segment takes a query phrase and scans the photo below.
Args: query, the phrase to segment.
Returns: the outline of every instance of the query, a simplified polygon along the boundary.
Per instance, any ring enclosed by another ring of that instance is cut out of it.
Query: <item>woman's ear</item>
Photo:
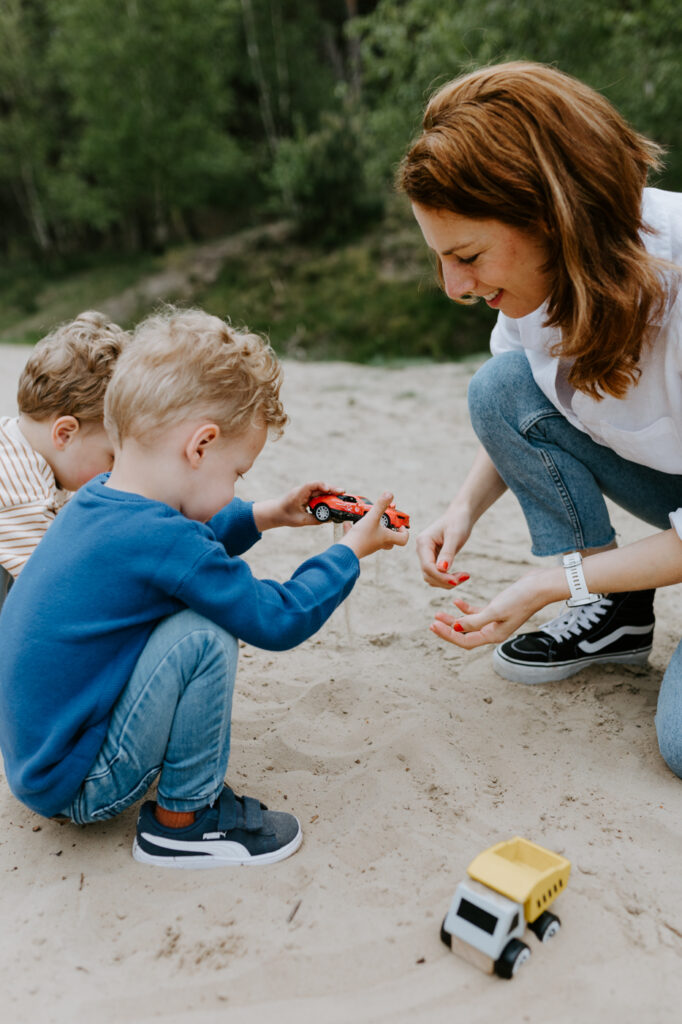
[[[190,464],[191,468],[198,468],[211,445],[215,444],[221,435],[220,429],[218,425],[214,423],[207,423],[201,425],[193,431],[184,448],[184,453]]]
[[[51,438],[53,446],[60,451],[64,450],[77,434],[80,428],[80,424],[77,418],[71,415],[64,415],[56,418],[51,428]]]

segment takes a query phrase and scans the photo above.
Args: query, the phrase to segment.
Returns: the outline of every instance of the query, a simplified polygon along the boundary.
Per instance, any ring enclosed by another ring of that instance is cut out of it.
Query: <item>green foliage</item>
[[[17,0],[3,0],[0,10],[0,207],[8,256],[12,257],[22,236],[27,233],[36,251],[46,253],[51,245],[51,225],[55,214],[49,193],[52,154],[57,146],[63,124],[62,111],[43,58],[48,43],[48,29],[40,5],[29,5]]]
[[[384,195],[376,189],[373,193],[368,184],[365,169],[363,138],[357,119],[343,113],[323,113],[317,130],[306,133],[300,124],[294,138],[282,140],[278,147],[271,173],[272,180],[283,197],[285,206],[297,225],[301,238],[313,240],[324,245],[332,245],[364,230],[382,215]]]
[[[126,229],[145,246],[165,243],[186,214],[216,200],[250,172],[249,161],[234,140],[222,130],[222,121],[235,99],[225,87],[221,57],[236,46],[235,21],[229,18],[223,4],[207,4],[199,0],[65,0],[55,7],[51,60],[70,98],[70,112],[76,129],[61,158],[66,177],[61,187],[65,218],[103,230],[113,225]]]
[[[490,311],[455,308],[432,285],[417,229],[395,213],[390,184],[397,164],[418,127],[427,96],[444,81],[483,63],[522,58],[553,63],[603,92],[638,129],[670,149],[662,186],[682,190],[682,94],[679,83],[682,24],[676,0],[372,0],[4,0],[0,6],[0,208],[4,272],[0,278],[0,330],[15,329],[25,338],[114,292],[169,246],[236,230],[274,213],[293,218],[297,237],[283,252],[259,251],[253,260],[233,260],[213,287],[197,298],[271,333],[281,351],[362,359],[425,356],[443,358],[486,347]],[[74,269],[73,259],[92,255],[94,264]]]
[[[662,180],[669,188],[682,188],[682,94],[679,89],[682,24],[677,0],[576,0],[571,4],[558,0],[458,0],[458,4],[444,4],[439,0],[382,0],[371,15],[355,21],[349,29],[361,42],[364,71],[368,134],[375,140],[374,156],[387,180],[418,127],[427,97],[444,82],[476,66],[511,59],[527,59],[554,64],[604,93],[638,129],[670,149],[667,173]]]
[[[145,255],[108,256],[85,254],[45,268],[34,262],[26,261],[14,268],[0,267],[0,342],[34,343],[56,325],[72,318],[85,309],[103,309],[108,312],[112,298],[135,286],[142,276],[159,269],[159,259]]]
[[[401,359],[456,359],[485,349],[495,317],[483,304],[465,308],[451,303],[438,288],[419,232],[404,204],[393,202],[386,222],[366,232],[361,239],[329,251],[296,243],[259,249],[249,259],[226,262],[216,283],[195,296],[195,301],[230,320],[267,334],[280,354],[298,358],[339,359],[373,363]]]

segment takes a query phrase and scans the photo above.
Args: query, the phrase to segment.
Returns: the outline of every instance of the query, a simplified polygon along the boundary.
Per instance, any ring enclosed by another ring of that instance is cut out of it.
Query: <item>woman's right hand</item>
[[[467,512],[460,507],[452,506],[445,513],[418,535],[416,542],[417,553],[419,558],[424,579],[431,586],[449,589],[469,579],[469,575],[464,572],[452,571],[452,562],[467,540],[470,535],[473,524]]]
[[[424,579],[431,586],[449,589],[470,578],[467,573],[452,571],[453,560],[469,538],[474,525],[480,517],[505,491],[506,487],[485,449],[480,447],[466,479],[444,514],[418,535],[416,545]]]

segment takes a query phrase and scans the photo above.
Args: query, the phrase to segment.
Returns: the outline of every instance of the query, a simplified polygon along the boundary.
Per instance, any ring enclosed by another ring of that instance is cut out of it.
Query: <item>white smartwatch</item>
[[[586,583],[582,567],[582,555],[578,552],[572,552],[563,556],[563,564],[571,595],[570,599],[566,602],[568,607],[573,607],[591,604],[601,600],[603,595],[590,593]]]

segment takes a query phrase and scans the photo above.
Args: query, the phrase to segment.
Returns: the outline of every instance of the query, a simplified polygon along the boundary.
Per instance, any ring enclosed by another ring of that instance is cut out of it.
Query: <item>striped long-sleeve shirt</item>
[[[59,488],[52,470],[43,457],[33,449],[21,432],[16,418],[2,417],[0,421],[0,563],[13,577],[17,577],[31,554],[60,509],[71,496],[71,492]]]

